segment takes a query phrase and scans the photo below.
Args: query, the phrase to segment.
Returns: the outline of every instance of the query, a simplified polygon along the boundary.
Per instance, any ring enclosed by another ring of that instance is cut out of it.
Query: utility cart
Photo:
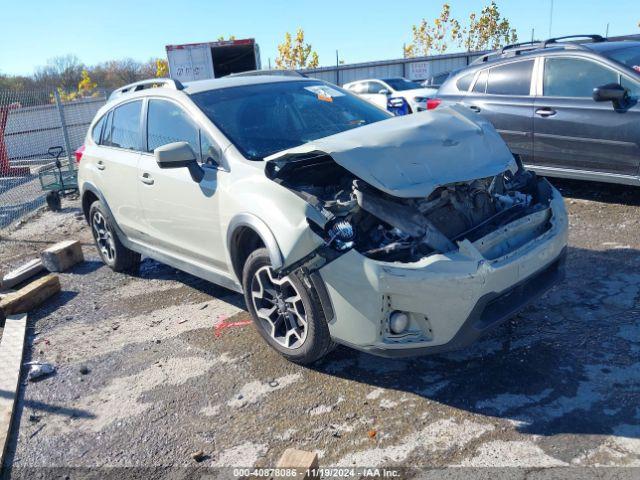
[[[61,161],[60,156],[64,150],[62,146],[56,146],[48,148],[48,154],[56,160],[50,164],[44,166],[39,170],[38,174],[42,189],[48,192],[46,195],[46,202],[50,210],[58,212],[61,208],[61,197],[77,193],[78,189],[77,174],[77,170],[75,162],[71,160]]]

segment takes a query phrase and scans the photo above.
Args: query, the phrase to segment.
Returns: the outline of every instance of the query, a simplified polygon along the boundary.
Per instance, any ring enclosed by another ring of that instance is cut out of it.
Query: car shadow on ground
[[[587,200],[607,203],[624,204],[634,206],[640,206],[640,188],[634,186],[606,183],[575,180],[556,178],[547,178],[561,193],[565,198]]]
[[[614,434],[635,438],[640,437],[640,293],[640,251],[628,249],[598,251],[570,248],[567,261],[567,279],[515,318],[490,332],[478,342],[465,350],[446,354],[400,359],[380,358],[341,347],[313,368],[318,371],[377,387],[415,394],[430,400],[470,412],[510,420],[520,432],[544,435],[567,433]]]
[[[244,299],[243,295],[221,286],[156,261],[150,258],[144,258],[141,263],[139,271],[132,275],[139,279],[154,280],[163,280],[179,282],[188,287],[215,298],[223,300],[241,309],[245,309]]]

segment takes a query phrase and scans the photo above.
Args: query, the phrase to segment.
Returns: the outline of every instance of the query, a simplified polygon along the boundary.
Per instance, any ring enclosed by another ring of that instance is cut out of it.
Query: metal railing
[[[54,160],[47,152],[51,146],[61,146],[63,150],[62,159],[71,159],[75,150],[83,144],[87,129],[96,112],[106,101],[105,92],[100,92],[92,96],[70,100],[62,99],[56,90],[16,91],[0,90],[0,229],[5,228],[44,204],[44,193],[38,180],[38,169]]]

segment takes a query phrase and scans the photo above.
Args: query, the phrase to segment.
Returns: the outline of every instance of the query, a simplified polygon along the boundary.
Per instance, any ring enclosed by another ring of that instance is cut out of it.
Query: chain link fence
[[[39,169],[54,162],[55,158],[48,153],[50,147],[62,147],[61,161],[73,160],[73,153],[84,141],[87,129],[98,109],[104,105],[107,97],[105,92],[100,92],[91,97],[65,101],[53,90],[23,91],[12,91],[0,90],[0,229],[3,229],[44,204],[45,192],[42,190],[38,176]]]

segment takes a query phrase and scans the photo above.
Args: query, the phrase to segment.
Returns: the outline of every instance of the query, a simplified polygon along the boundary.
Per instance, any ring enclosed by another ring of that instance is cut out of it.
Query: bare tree
[[[36,83],[42,86],[53,86],[58,87],[66,91],[71,91],[76,89],[78,83],[81,79],[82,71],[84,66],[77,56],[72,54],[62,56],[58,56],[48,60],[45,66],[36,68],[34,75],[34,79]]]

